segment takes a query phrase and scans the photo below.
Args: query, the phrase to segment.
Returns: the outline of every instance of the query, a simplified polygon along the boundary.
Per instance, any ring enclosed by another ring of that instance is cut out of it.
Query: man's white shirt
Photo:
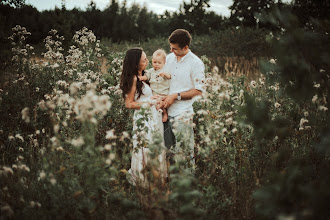
[[[165,68],[167,72],[171,73],[171,78],[170,82],[169,95],[177,93],[181,93],[193,89],[204,91],[203,86],[204,78],[205,80],[204,66],[203,62],[194,54],[190,51],[178,61],[174,53],[167,55]],[[177,100],[169,107],[168,112],[169,116],[174,117],[179,115],[183,113],[193,113],[193,109],[192,105],[195,100],[189,99],[191,100]]]

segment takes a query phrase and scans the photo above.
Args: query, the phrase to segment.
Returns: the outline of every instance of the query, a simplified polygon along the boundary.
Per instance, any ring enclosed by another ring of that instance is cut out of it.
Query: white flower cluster
[[[96,37],[92,31],[87,29],[86,27],[83,27],[81,30],[77,31],[73,37],[73,40],[80,45],[85,46],[87,46],[89,42],[93,43],[96,42]]]
[[[12,61],[19,63],[19,61],[22,61],[22,63],[27,63],[28,61],[27,57],[28,57],[31,52],[34,48],[28,44],[25,43],[26,40],[31,33],[27,31],[25,27],[21,27],[20,25],[16,25],[12,30],[13,34],[8,38],[11,42],[12,46],[13,46],[12,49],[13,54]]]
[[[57,30],[52,29],[52,30],[49,31],[49,36],[46,37],[44,41],[45,42],[45,46],[47,50],[46,52],[42,54],[44,57],[45,58],[52,62],[52,63],[55,62],[56,63],[52,66],[50,67],[55,68],[59,67],[59,62],[60,64],[64,63],[64,57],[62,53],[62,52],[64,49],[62,47],[62,42],[64,39],[64,37],[63,36],[59,36]]]

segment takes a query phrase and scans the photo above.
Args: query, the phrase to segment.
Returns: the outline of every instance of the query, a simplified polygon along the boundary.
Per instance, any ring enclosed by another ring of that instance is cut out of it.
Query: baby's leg
[[[162,122],[166,122],[168,119],[167,109],[165,108],[161,109],[163,110],[163,115]]]

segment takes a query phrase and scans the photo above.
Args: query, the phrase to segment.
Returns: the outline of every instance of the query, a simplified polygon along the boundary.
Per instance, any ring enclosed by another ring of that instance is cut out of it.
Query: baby
[[[153,68],[152,68],[147,71],[146,72],[144,76],[139,77],[139,79],[144,81],[149,80],[150,86],[153,92],[153,95],[165,96],[168,95],[169,89],[169,80],[171,79],[171,75],[170,73],[166,73],[163,68],[165,64],[166,58],[166,54],[164,50],[160,49],[158,49],[153,53],[152,60],[152,64]],[[164,107],[163,112],[163,117],[162,121],[165,122],[167,121],[168,117],[166,109]]]

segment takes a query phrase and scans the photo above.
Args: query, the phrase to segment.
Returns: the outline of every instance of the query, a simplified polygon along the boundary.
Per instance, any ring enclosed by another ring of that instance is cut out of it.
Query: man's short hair
[[[176,30],[172,32],[168,39],[169,43],[174,44],[178,44],[180,48],[187,46],[185,45],[190,46],[191,41],[192,39],[190,34],[187,30],[183,29],[176,29]]]

